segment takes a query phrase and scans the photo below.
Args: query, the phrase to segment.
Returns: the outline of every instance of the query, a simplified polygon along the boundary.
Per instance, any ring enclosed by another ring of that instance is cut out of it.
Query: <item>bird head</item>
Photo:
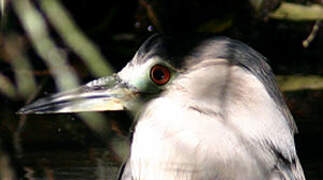
[[[130,62],[119,72],[110,76],[97,79],[90,82],[76,89],[52,95],[38,100],[31,104],[20,109],[17,113],[26,114],[67,113],[93,111],[106,111],[127,110],[135,113],[140,112],[147,102],[171,91],[177,91],[184,92],[183,95],[200,102],[205,101],[207,105],[220,107],[226,102],[223,98],[228,91],[232,92],[231,95],[237,95],[236,99],[242,99],[246,92],[238,91],[245,87],[238,84],[250,84],[248,87],[257,91],[251,81],[256,81],[260,84],[259,88],[265,92],[270,98],[273,103],[286,119],[291,129],[296,130],[293,120],[274,79],[274,75],[266,61],[265,57],[240,41],[235,40],[225,37],[219,37],[211,35],[184,35],[172,37],[155,34],[149,38],[143,43]],[[253,77],[253,80],[246,80],[243,75],[249,75]],[[239,72],[233,70],[238,68],[242,74],[239,81]],[[220,100],[221,104],[213,104]],[[236,91],[229,91],[234,88]],[[231,81],[236,77],[236,81]],[[258,96],[262,96],[260,92]]]

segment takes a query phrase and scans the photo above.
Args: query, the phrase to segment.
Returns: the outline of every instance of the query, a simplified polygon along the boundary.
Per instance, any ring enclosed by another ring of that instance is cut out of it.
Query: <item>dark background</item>
[[[310,34],[316,21],[294,21],[283,19],[273,19],[269,17],[269,13],[275,11],[282,2],[278,0],[260,1],[262,7],[256,8],[247,1],[208,1],[204,0],[182,1],[143,0],[133,1],[126,0],[112,1],[67,0],[60,1],[75,21],[79,28],[97,47],[116,71],[120,70],[132,57],[142,42],[153,33],[158,32],[169,34],[201,32],[213,33],[241,40],[266,56],[275,74],[284,76],[297,75],[301,77],[310,75],[323,76],[323,63],[322,59],[323,45],[323,31],[319,30],[307,49],[301,44]],[[14,113],[25,104],[27,99],[20,96],[9,97],[5,94],[0,94],[0,132],[1,148],[4,156],[8,156],[11,163],[7,168],[12,169],[17,177],[22,177],[31,172],[32,176],[48,179],[99,179],[99,177],[113,177],[116,173],[115,169],[104,171],[99,168],[118,167],[123,159],[115,152],[114,141],[119,138],[127,137],[131,120],[128,114],[123,112],[107,112],[102,114],[106,119],[105,125],[108,132],[103,132],[92,128],[84,121],[75,114],[39,116],[35,115],[21,116]],[[284,91],[285,98],[292,112],[299,129],[296,139],[297,151],[305,172],[307,179],[323,179],[323,129],[322,120],[323,94],[322,87],[317,89],[303,88],[292,91]],[[4,48],[7,37],[13,34],[23,42],[21,48],[31,62],[39,91],[35,97],[42,97],[57,91],[54,81],[49,69],[34,49],[28,36],[10,2],[6,10],[6,22],[2,23],[0,55],[0,72],[16,86],[14,70],[11,64],[12,58],[7,57]],[[48,31],[58,47],[66,52],[68,61],[83,83],[95,78],[81,58],[66,45],[59,33],[55,31],[52,25],[46,21],[46,15],[39,6],[38,1],[31,1],[42,14],[49,27]],[[319,1],[313,1],[299,0],[293,2],[303,5],[309,5],[313,3],[323,3]]]

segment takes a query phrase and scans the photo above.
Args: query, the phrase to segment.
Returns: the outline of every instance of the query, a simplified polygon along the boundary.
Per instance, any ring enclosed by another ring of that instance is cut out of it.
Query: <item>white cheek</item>
[[[137,65],[130,66],[128,62],[127,66],[122,69],[118,74],[118,75],[123,81],[127,82],[136,87],[140,85],[140,83],[146,80],[149,75],[149,69],[147,66],[147,64],[136,66]]]

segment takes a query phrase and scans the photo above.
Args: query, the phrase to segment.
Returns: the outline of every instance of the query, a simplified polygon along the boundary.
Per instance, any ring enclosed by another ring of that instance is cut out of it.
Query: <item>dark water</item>
[[[17,179],[40,180],[106,180],[117,178],[119,168],[123,161],[123,157],[126,157],[128,146],[128,137],[125,135],[116,135],[122,133],[119,126],[115,125],[111,119],[103,119],[107,122],[102,123],[99,130],[91,129],[89,125],[79,117],[72,115],[57,115],[35,116],[28,116],[24,119],[14,113],[8,111],[9,116],[11,114],[13,118],[1,118],[7,113],[0,113],[0,175],[0,180],[12,180],[2,173],[11,169],[16,175]],[[1,151],[13,162],[11,166],[7,167],[1,164]],[[118,118],[123,116],[117,113]],[[3,122],[7,126],[1,126]],[[100,134],[101,130],[105,132]]]
[[[92,148],[85,151],[77,151],[63,150],[57,151],[35,152],[25,153],[21,160],[25,173],[24,177],[27,179],[42,180],[48,179],[50,180],[54,179],[63,180],[99,180],[116,179],[118,172],[119,166],[120,164],[113,158],[109,152],[103,149],[96,149]]]
[[[36,180],[105,180],[116,179],[118,172],[119,166],[120,164],[113,158],[109,152],[103,149],[96,149],[92,148],[86,151],[71,151],[67,149],[63,151],[42,152],[38,152],[26,153],[22,159],[22,163],[27,174],[24,175],[25,179]],[[319,180],[323,179],[323,162],[312,159],[303,159],[302,164],[306,174],[307,179],[312,180]]]

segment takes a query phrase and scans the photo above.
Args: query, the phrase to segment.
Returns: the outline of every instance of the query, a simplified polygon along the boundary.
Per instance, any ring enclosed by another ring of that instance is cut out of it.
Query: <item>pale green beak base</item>
[[[130,86],[126,83],[121,80],[117,75],[97,79],[79,88],[70,91],[59,93],[55,95],[37,100],[33,103],[22,108],[16,113],[21,114],[38,114],[61,113],[85,112],[92,111],[110,111],[125,110],[128,104],[135,100],[139,93],[137,92],[136,88]]]

